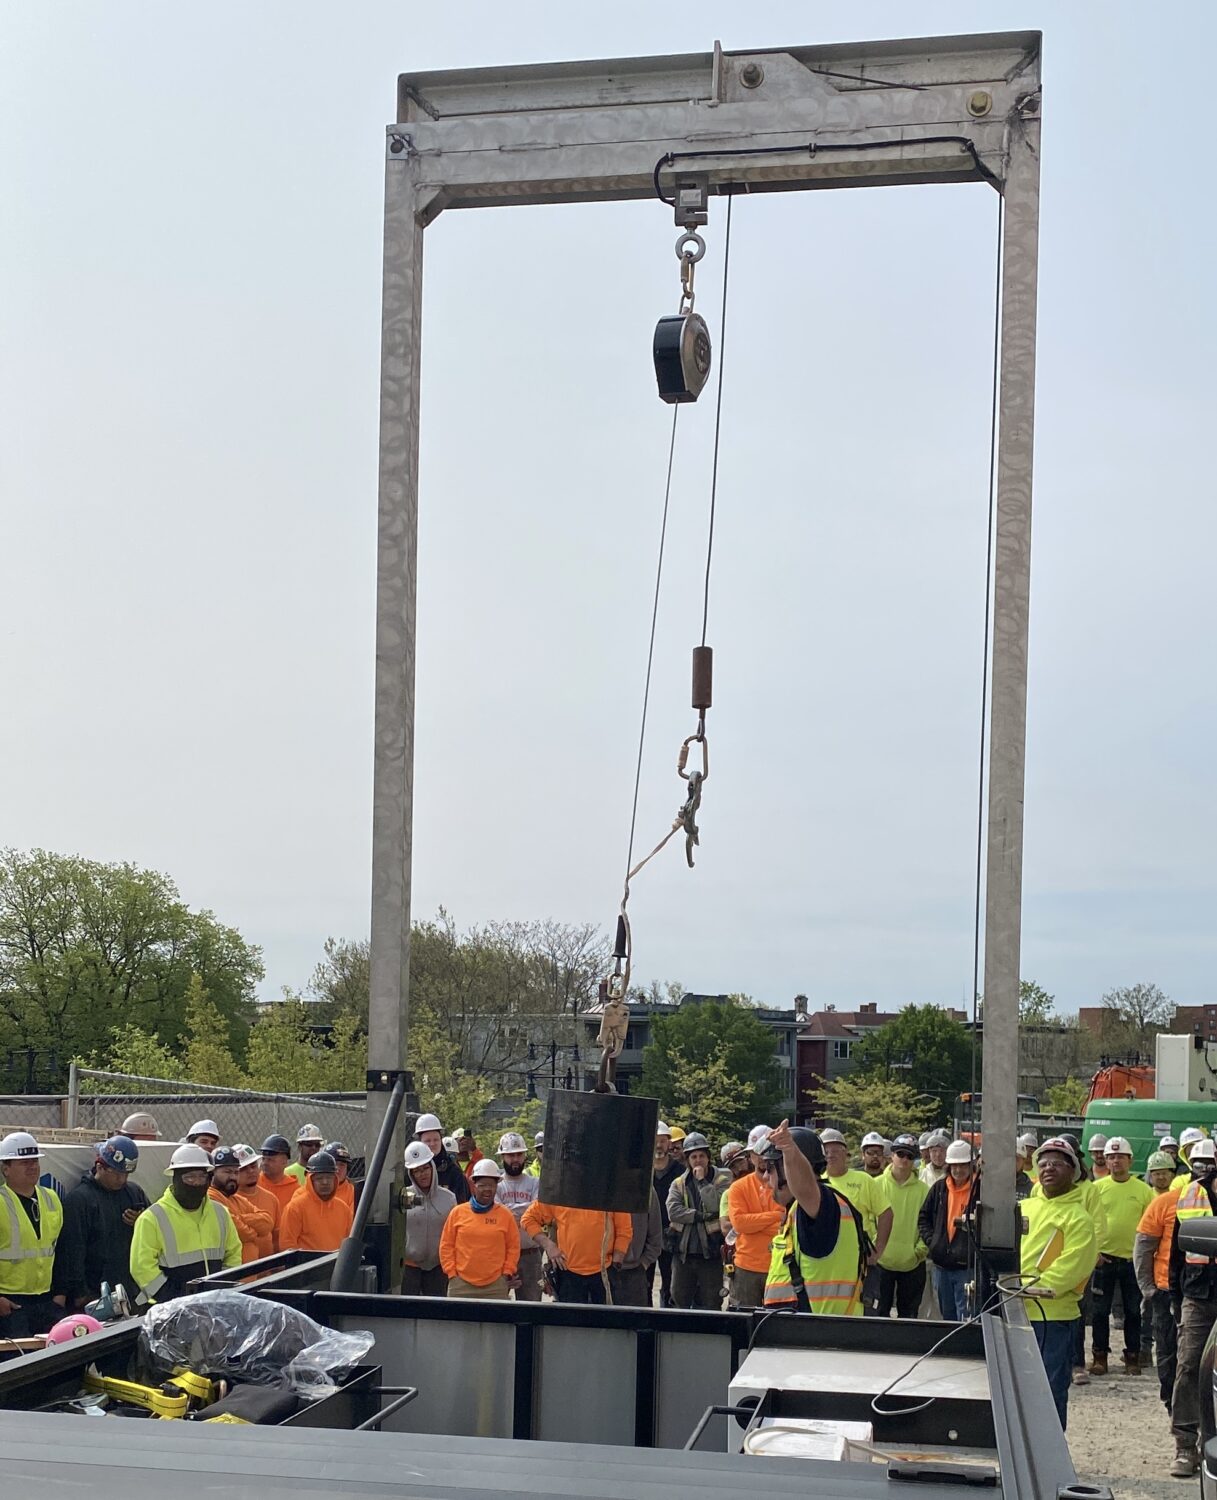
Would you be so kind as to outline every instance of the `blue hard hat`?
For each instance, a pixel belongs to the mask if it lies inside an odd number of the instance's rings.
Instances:
[[[106,1167],[115,1170],[130,1173],[135,1171],[139,1156],[138,1146],[132,1139],[124,1135],[119,1134],[111,1137],[96,1148],[97,1159]]]

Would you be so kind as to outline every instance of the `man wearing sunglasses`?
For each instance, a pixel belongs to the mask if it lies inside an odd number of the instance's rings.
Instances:
[[[891,1230],[883,1251],[879,1256],[874,1292],[866,1307],[867,1315],[890,1317],[894,1302],[898,1318],[916,1318],[925,1289],[927,1248],[919,1233],[918,1216],[930,1189],[913,1170],[919,1143],[911,1134],[900,1134],[892,1141],[892,1161],[879,1181],[892,1214]]]

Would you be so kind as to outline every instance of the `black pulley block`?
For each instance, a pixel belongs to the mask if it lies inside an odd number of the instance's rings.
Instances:
[[[658,1118],[658,1101],[639,1097],[552,1089],[548,1097],[544,1131],[544,1148],[538,1196],[543,1203],[608,1212],[646,1212],[650,1203],[655,1135]]]
[[[701,316],[693,312],[662,316],[656,327],[653,344],[653,355],[659,395],[667,403],[695,402],[706,382],[711,368],[712,349],[709,331]]]

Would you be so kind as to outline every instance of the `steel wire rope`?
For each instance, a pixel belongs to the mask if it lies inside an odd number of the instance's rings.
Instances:
[[[723,284],[721,308],[713,453],[706,562],[704,588],[701,645],[706,646],[711,570],[713,551],[719,459],[725,350],[725,335],[727,323],[728,284],[731,241],[732,211],[734,194],[727,196],[727,212],[725,234]]]

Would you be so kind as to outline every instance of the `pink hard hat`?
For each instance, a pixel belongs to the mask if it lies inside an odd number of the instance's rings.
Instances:
[[[63,1318],[52,1327],[47,1335],[47,1346],[66,1344],[78,1338],[103,1330],[103,1325],[95,1318],[89,1314],[79,1313]]]

